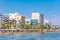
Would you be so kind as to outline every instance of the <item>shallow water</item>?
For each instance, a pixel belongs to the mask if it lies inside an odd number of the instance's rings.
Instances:
[[[0,40],[60,40],[60,33],[46,33],[42,34],[16,34],[12,35],[8,34],[3,34],[1,35],[0,33]]]

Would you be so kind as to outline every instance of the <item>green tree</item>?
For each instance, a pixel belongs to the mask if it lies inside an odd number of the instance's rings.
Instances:
[[[25,29],[30,29],[30,27],[31,26],[27,25],[26,24]]]
[[[43,32],[44,28],[45,30],[44,24],[40,24],[39,27],[39,28],[43,34]]]
[[[3,24],[2,24],[7,30],[7,26],[9,26],[5,23],[9,23],[8,17],[7,19],[6,17],[3,21]]]
[[[48,32],[51,28],[51,27],[48,23]]]
[[[6,29],[9,29],[9,25],[6,25]]]
[[[31,30],[33,27],[33,23],[31,22],[29,26],[30,26]]]
[[[6,28],[6,25],[4,24],[1,25],[5,28]]]
[[[16,25],[14,25],[14,29],[16,29]]]
[[[13,20],[9,20],[10,29],[11,29],[12,21]]]

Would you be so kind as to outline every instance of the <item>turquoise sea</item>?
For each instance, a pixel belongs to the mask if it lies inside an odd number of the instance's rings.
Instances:
[[[54,33],[50,32],[52,33],[48,33],[40,34],[42,33],[38,34],[12,34],[14,35],[8,34],[0,34],[0,40],[60,40],[60,33]]]

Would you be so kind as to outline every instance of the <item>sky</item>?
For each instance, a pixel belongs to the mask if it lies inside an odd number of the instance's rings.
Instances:
[[[32,11],[33,12],[38,12],[44,14],[44,18],[50,21],[52,23],[50,24],[60,25],[60,0],[0,0],[0,13],[6,13],[7,14],[17,12],[21,14],[19,15],[25,16],[27,18],[31,18]]]

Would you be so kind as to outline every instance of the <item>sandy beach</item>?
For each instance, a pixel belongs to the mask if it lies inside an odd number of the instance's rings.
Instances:
[[[52,30],[46,31],[48,30],[43,30],[43,32],[40,31],[42,30],[23,30],[15,31],[17,30],[11,31],[9,32],[7,29],[8,32],[6,32],[3,30],[4,31],[0,30],[0,34],[36,34],[37,32],[37,34],[50,32],[60,32],[60,30]]]

